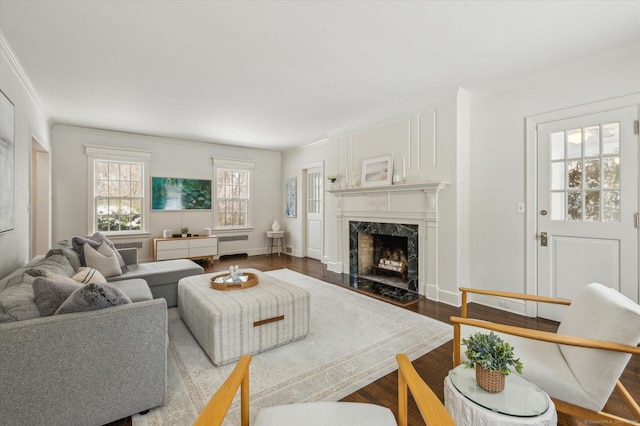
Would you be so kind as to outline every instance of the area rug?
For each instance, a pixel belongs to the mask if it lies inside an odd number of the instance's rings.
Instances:
[[[452,326],[376,299],[285,269],[267,272],[277,278],[301,287],[309,292],[311,311],[310,332],[306,338],[253,356],[250,368],[250,404],[252,421],[262,407],[309,401],[337,401],[398,368],[394,357],[398,353],[406,353],[412,361],[452,339]],[[146,416],[134,415],[133,425],[191,425],[208,400],[234,368],[236,363],[215,367],[180,318],[176,308],[169,310],[168,398],[165,405],[152,410]],[[227,416],[225,425],[239,425],[239,398],[235,400]]]

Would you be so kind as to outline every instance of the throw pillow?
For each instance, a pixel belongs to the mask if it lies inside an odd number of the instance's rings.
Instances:
[[[35,302],[37,306],[41,316],[49,316],[54,314],[55,312],[72,293],[82,286],[75,282],[71,283],[63,281],[58,281],[43,277],[36,277],[32,283]]]
[[[75,280],[65,275],[58,274],[47,269],[35,268],[31,268],[24,272],[36,278],[37,277],[44,277],[54,281],[60,282],[64,282],[74,284],[76,284]]]
[[[82,264],[81,266],[86,266],[86,260],[84,256],[84,248],[85,244],[89,244],[93,248],[97,250],[101,243],[105,243],[110,249],[114,251],[118,260],[120,268],[126,267],[126,263],[111,241],[107,237],[100,233],[96,231],[90,238],[76,237],[72,237],[72,245],[74,250],[79,253]]]
[[[77,282],[82,284],[95,283],[103,283],[108,281],[106,279],[97,269],[88,267],[81,267],[78,271],[72,278]]]
[[[81,312],[106,308],[108,307],[132,303],[130,299],[120,290],[112,284],[106,283],[91,283],[82,286],[71,294],[55,312],[56,315],[61,314],[75,312]]]
[[[37,263],[31,266],[30,270],[43,270],[65,276],[70,277],[74,275],[75,271],[66,257],[60,254],[55,254],[41,260]]]
[[[122,271],[114,252],[104,243],[101,244],[96,251],[89,243],[85,243],[83,250],[87,266],[98,270],[104,277],[108,278],[114,276],[121,275]]]
[[[32,286],[34,278],[26,273],[22,273],[9,278],[4,289],[0,293],[0,323],[7,322],[26,320],[40,317],[39,311],[34,299],[34,294]]]
[[[63,255],[68,260],[75,271],[81,266],[81,262],[79,253],[74,250],[71,240],[61,240],[56,243],[47,253],[45,257],[49,257],[55,254]]]

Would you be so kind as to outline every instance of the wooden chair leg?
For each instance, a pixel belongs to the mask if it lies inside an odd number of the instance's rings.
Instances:
[[[408,422],[408,393],[406,380],[399,368],[398,373],[398,426],[407,426]]]
[[[616,384],[615,389],[618,394],[621,398],[635,419],[640,423],[640,407],[620,381],[618,380]]]

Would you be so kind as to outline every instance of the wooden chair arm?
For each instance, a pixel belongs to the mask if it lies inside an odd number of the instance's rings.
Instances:
[[[241,357],[236,366],[225,382],[219,388],[211,398],[194,423],[194,426],[221,426],[227,413],[239,387],[241,388],[241,426],[249,426],[249,366],[252,356],[246,355]]]
[[[455,425],[455,423],[443,404],[431,389],[422,379],[418,374],[408,358],[405,354],[397,354],[396,359],[399,367],[398,374],[398,402],[399,406],[398,417],[398,426],[407,426],[407,405],[408,401],[407,386],[414,399],[426,424],[430,426],[442,425],[443,426]]]
[[[566,299],[547,297],[543,296],[531,295],[521,293],[498,291],[490,290],[476,289],[470,288],[462,287],[458,289],[463,293],[469,293],[486,295],[493,296],[516,299],[540,302],[565,305],[570,305],[571,301]]]
[[[450,319],[457,328],[460,324],[472,326],[512,335],[522,337],[559,344],[566,345],[628,353],[634,355],[640,355],[640,349],[639,347],[579,337],[564,335],[519,327],[511,326],[468,318],[452,317]]]

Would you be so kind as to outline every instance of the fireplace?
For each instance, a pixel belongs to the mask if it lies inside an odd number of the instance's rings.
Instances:
[[[418,262],[418,225],[372,222],[349,221],[349,235],[350,243],[349,250],[350,276],[364,276],[374,281],[378,281],[417,292],[419,279]]]

